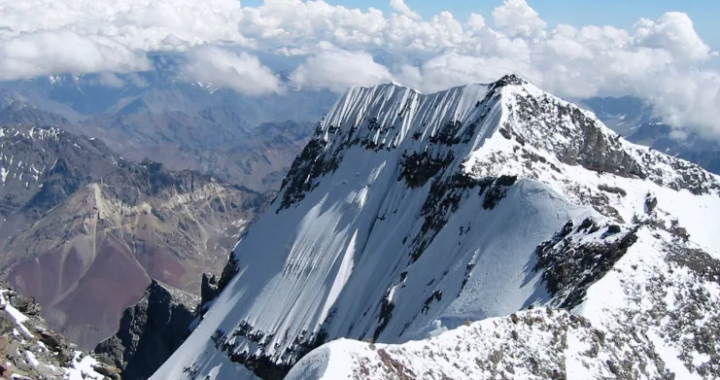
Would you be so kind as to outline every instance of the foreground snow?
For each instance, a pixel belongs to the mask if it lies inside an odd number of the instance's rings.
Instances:
[[[2,329],[0,333],[2,368],[5,372],[0,375],[7,378],[20,379],[55,379],[78,380],[102,380],[117,373],[114,368],[101,364],[93,357],[83,352],[75,350],[73,346],[66,342],[62,336],[46,328],[44,320],[38,315],[39,307],[32,299],[18,295],[14,290],[10,289],[4,284],[0,284],[0,319],[2,319]],[[20,305],[28,311],[29,315],[25,314],[12,304]]]
[[[634,379],[705,373],[702,378],[719,376],[715,341],[704,339],[701,347],[689,343],[717,324],[718,292],[713,275],[720,247],[718,179],[691,164],[624,142],[589,113],[549,95],[513,76],[491,85],[470,85],[427,96],[394,84],[350,90],[319,126],[315,137],[293,165],[275,202],[234,251],[236,274],[188,340],[154,376],[155,380],[206,377],[210,379],[281,379],[298,359],[327,341],[345,337],[378,343],[373,345],[345,340],[332,342],[305,357],[289,374],[291,379],[414,378],[494,378],[502,371],[509,378],[546,378],[556,371],[571,378],[625,374]],[[690,298],[707,320],[688,319],[687,303],[673,300]],[[564,309],[569,311],[525,311],[512,318],[507,315],[532,306]],[[592,346],[597,331],[612,342]],[[514,322],[516,318],[539,322],[541,329]],[[508,357],[492,357],[499,346],[507,347]],[[660,328],[651,328],[655,320],[664,321]]]

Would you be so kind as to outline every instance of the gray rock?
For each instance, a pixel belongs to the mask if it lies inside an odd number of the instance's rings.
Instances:
[[[9,298],[9,303],[19,311],[24,314],[30,316],[35,316],[40,315],[41,309],[40,305],[36,303],[33,297],[28,297],[17,294],[12,294]]]
[[[95,353],[100,355],[102,363],[111,362],[115,366],[121,369],[125,380],[143,380],[149,378],[160,365],[171,356],[174,351],[182,344],[189,334],[189,328],[195,317],[194,311],[199,302],[198,298],[154,280],[139,303],[125,310],[122,317],[119,330],[115,335],[100,343],[95,349]]]

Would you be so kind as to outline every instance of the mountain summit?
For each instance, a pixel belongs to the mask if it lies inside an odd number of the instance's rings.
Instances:
[[[318,126],[314,136],[293,164],[275,201],[236,247],[221,282],[224,289],[189,338],[152,378],[266,379],[306,379],[478,379],[502,377],[580,379],[598,377],[651,379],[680,378],[708,379],[720,376],[716,332],[719,325],[720,231],[713,218],[720,213],[720,180],[695,165],[629,143],[603,125],[593,114],[542,91],[517,76],[507,76],[494,83],[467,85],[428,95],[394,84],[353,88],[344,95]]]

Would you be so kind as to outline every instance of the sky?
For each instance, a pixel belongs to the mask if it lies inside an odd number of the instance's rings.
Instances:
[[[627,29],[631,27],[642,17],[655,19],[670,11],[687,13],[694,22],[699,35],[716,50],[720,50],[720,29],[716,26],[720,16],[720,1],[711,0],[544,0],[529,0],[528,4],[541,14],[550,26],[555,26],[562,23],[575,26],[594,25],[610,25]],[[443,11],[450,11],[459,18],[466,18],[473,12],[489,16],[497,6],[502,4],[503,0],[406,0],[405,3],[423,17],[428,19]],[[388,12],[390,8],[386,0],[329,0],[330,4],[366,9],[372,7]],[[264,0],[244,0],[243,5],[254,6],[262,4]]]
[[[393,81],[427,93],[473,82],[489,83],[508,73],[517,74],[546,91],[570,99],[603,96],[635,95],[652,103],[664,121],[680,129],[720,138],[720,57],[715,24],[720,14],[720,1],[616,0],[326,0],[142,0],[0,0],[0,81],[23,79],[62,73],[99,73],[108,85],[123,86],[116,74],[154,70],[148,54],[171,51],[185,57],[177,80],[227,88],[253,96],[280,93],[291,88],[320,88],[342,93],[350,87]],[[276,62],[287,62],[288,84],[272,70]]]

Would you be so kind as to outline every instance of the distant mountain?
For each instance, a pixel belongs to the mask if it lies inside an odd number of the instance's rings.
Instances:
[[[618,98],[608,97],[587,99],[582,101],[584,105],[597,114],[602,121],[622,135],[629,141],[651,147],[656,150],[691,161],[716,174],[720,174],[720,141],[704,138],[697,134],[679,127],[675,128],[663,123],[662,119],[655,115],[652,105],[634,97],[627,96]]]
[[[720,245],[720,178],[689,162],[626,141],[591,113],[545,92],[513,75],[491,84],[461,86],[430,95],[394,84],[352,88],[336,103],[292,165],[274,202],[239,242],[217,286],[220,293],[186,341],[151,379],[378,380],[403,379],[715,379],[719,377],[717,328],[720,320]]]
[[[210,107],[195,115],[177,112],[163,114],[139,113],[95,117],[74,128],[86,134],[106,141],[111,148],[126,158],[138,162],[147,157],[176,170],[191,169],[213,174],[226,181],[261,191],[277,189],[286,170],[308,140],[316,124],[307,122],[301,123],[290,121],[265,123],[253,128],[247,127],[242,117],[226,107]]]
[[[71,125],[70,121],[63,117],[56,114],[39,109],[33,105],[19,100],[13,100],[0,109],[0,125],[31,125],[46,126],[67,127]]]
[[[230,185],[211,176],[191,171],[170,171],[161,164],[147,160],[137,164],[121,158],[98,139],[79,136],[55,127],[11,126],[0,128],[0,213],[3,219],[0,225],[0,241],[3,253],[0,264],[8,279],[21,293],[34,296],[42,305],[49,325],[83,347],[90,348],[115,332],[122,311],[139,300],[152,279],[199,294],[201,274],[207,271],[220,272],[227,260],[227,253],[240,237],[244,229],[264,207],[269,197],[241,187]]]
[[[194,115],[209,107],[227,107],[244,119],[252,127],[268,122],[291,120],[300,122],[317,121],[332,105],[338,95],[326,90],[296,90],[291,88],[283,93],[258,96],[242,95],[230,89],[214,89],[205,84],[185,80],[182,71],[184,57],[173,54],[155,54],[150,57],[154,65],[153,70],[135,73],[95,74],[74,75],[68,74],[5,82],[0,82],[0,107],[3,99],[22,100],[39,108],[62,116],[71,121],[75,122],[101,115],[111,115],[123,113],[140,105],[155,114],[179,112]]]
[[[182,58],[171,55],[157,55],[152,57],[157,70],[130,74],[113,74],[111,80],[105,74],[63,75],[0,83],[0,125],[16,125],[57,126],[73,133],[101,139],[116,153],[132,161],[139,162],[146,158],[159,162],[174,170],[192,169],[214,174],[231,183],[246,186],[258,191],[275,190],[294,157],[306,142],[316,123],[337,98],[329,91],[289,90],[284,93],[262,96],[244,96],[228,89],[214,90],[201,84],[184,82],[180,68]]]

